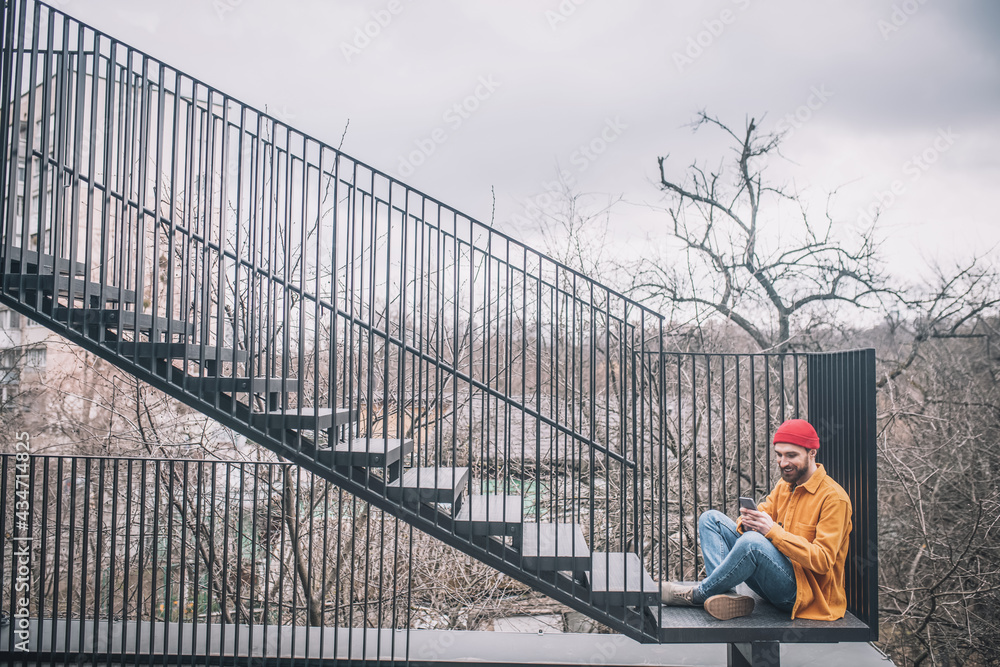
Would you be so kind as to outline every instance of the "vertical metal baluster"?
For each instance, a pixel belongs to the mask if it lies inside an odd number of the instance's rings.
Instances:
[[[72,56],[76,60],[75,75],[75,90],[72,100],[67,100],[67,111],[73,101],[72,154],[72,165],[70,174],[72,191],[70,205],[68,250],[65,254],[69,266],[71,283],[77,275],[77,258],[79,253],[80,189],[83,143],[85,68],[84,26],[77,24],[77,34],[76,49]],[[90,264],[84,264],[84,270],[81,276],[81,294],[85,308],[90,305]],[[69,43],[70,25],[68,17],[64,17],[64,56],[67,60],[66,69],[74,72],[70,63]],[[68,325],[72,326],[72,313],[75,299],[71,298],[67,302]],[[89,172],[88,181],[93,181],[93,173]],[[90,245],[89,239],[83,243],[85,247]],[[65,237],[65,230],[59,235]],[[53,307],[58,307],[54,302]]]
[[[552,420],[551,437],[552,450],[550,456],[549,492],[548,496],[551,514],[555,522],[559,522],[559,475],[560,467],[559,448],[560,432],[558,426],[562,424],[559,420],[559,338],[560,324],[559,292],[560,266],[554,262],[552,284],[549,288],[549,316],[551,324],[549,328],[549,359],[550,373],[549,384],[550,416]]]
[[[41,5],[36,3],[33,6],[33,19],[31,25],[31,42],[30,47],[27,116],[26,120],[25,161],[26,176],[22,194],[23,200],[20,248],[21,252],[20,274],[29,273],[30,228],[32,213],[32,192],[35,167],[35,125],[37,90],[37,81],[39,38]],[[22,84],[20,77],[23,66],[18,66],[18,94],[14,105],[19,109],[21,97]],[[23,280],[19,286],[19,299],[26,303]],[[43,192],[42,173],[44,165],[39,164],[39,191]],[[41,256],[34,269],[36,275],[41,273]],[[23,4],[21,13],[22,33],[26,4]],[[39,296],[34,303],[28,305],[37,309]]]
[[[290,128],[282,124],[284,139],[284,166],[282,180],[278,187],[283,188],[284,199],[281,214],[281,240],[282,248],[281,265],[282,286],[280,302],[280,320],[277,324],[281,327],[282,333],[281,364],[281,377],[286,378],[290,375],[290,358],[293,352],[290,325],[294,297],[290,287],[292,263],[291,251],[293,195],[292,186],[293,161]],[[283,392],[280,409],[282,414],[282,421],[286,420],[289,408],[287,392]],[[289,431],[282,428],[282,440],[285,445],[297,448],[298,436],[295,436],[296,443],[288,443]],[[296,399],[295,413],[301,417],[302,398],[300,394]],[[295,380],[298,386],[303,378],[299,377]],[[291,644],[294,648],[294,637]]]
[[[76,260],[75,246],[67,246],[66,225],[71,224],[75,227],[75,217],[70,224],[66,219],[67,208],[65,189],[77,179],[79,172],[75,168],[71,173],[67,173],[69,142],[72,129],[71,122],[74,126],[79,122],[77,118],[69,116],[72,105],[70,89],[71,66],[69,46],[69,26],[67,17],[50,11],[50,23],[55,23],[54,19],[58,16],[60,26],[59,39],[52,44],[60,51],[54,55],[58,64],[54,75],[56,88],[56,107],[53,113],[56,124],[56,129],[52,154],[56,165],[53,180],[53,204],[51,208],[51,245],[54,266],[57,267],[65,261],[68,272],[68,279],[71,284],[76,274]],[[53,310],[58,306],[54,299],[52,304]]]
[[[685,555],[685,544],[686,524],[684,512],[683,489],[684,484],[683,447],[684,442],[683,431],[683,406],[682,359],[679,355],[675,358],[676,370],[677,414],[676,418],[677,440],[677,468],[678,472],[677,487],[678,523],[679,547],[679,565],[682,578],[686,576],[684,565]]]
[[[146,236],[147,180],[149,176],[148,153],[151,107],[150,97],[149,58],[141,54],[141,78],[139,126],[135,158],[139,161],[136,200],[136,239],[134,251],[135,255],[135,279],[136,303],[134,308],[135,327],[132,333],[136,360],[140,359],[140,343],[139,316],[146,311],[146,262],[147,240]],[[155,260],[152,265],[154,275],[150,283],[151,291],[156,292],[155,272],[156,266]],[[151,317],[155,328],[155,320],[156,312],[154,307]],[[155,172],[154,180],[159,181],[159,172]],[[123,327],[119,324],[119,335],[122,335]],[[158,200],[154,206],[154,211],[158,209]],[[153,227],[155,231],[156,223],[154,217]],[[161,165],[157,160],[156,169]],[[151,340],[152,346],[156,344]]]
[[[123,543],[123,557],[122,568],[123,576],[121,618],[123,622],[120,643],[120,653],[124,655],[127,651],[128,631],[129,626],[127,622],[130,614],[129,601],[129,589],[131,529],[133,523],[132,510],[133,488],[133,459],[127,459],[125,506],[124,518],[125,532]],[[141,619],[136,615],[136,628]]]
[[[261,529],[258,520],[260,515],[261,469],[264,464],[258,460],[251,463],[253,472],[253,496],[251,510],[250,539],[250,568],[248,602],[248,622],[251,627],[257,625],[261,620],[255,612],[257,599],[257,589],[260,584],[254,585],[257,580],[258,564],[257,559],[258,551],[261,547],[258,541]],[[248,645],[253,646],[252,634]],[[266,632],[262,636],[266,637]]]
[[[748,408],[750,412],[750,440],[751,462],[751,485],[752,493],[755,499],[759,495],[760,491],[757,481],[757,474],[758,462],[756,420],[757,415],[756,390],[757,375],[755,368],[756,354],[749,355],[750,387],[750,399]]]
[[[139,572],[136,583],[135,602],[135,653],[139,654],[139,649],[142,645],[142,618],[143,604],[142,595],[144,589],[142,583],[143,577],[142,575],[146,568],[143,556],[145,552],[146,536],[146,460],[141,460],[139,466],[139,546],[136,561]]]
[[[318,655],[327,656],[326,649],[327,628],[326,619],[328,586],[327,581],[328,570],[327,563],[330,553],[330,539],[331,485],[328,480],[323,480],[323,538],[322,543],[323,565],[321,575],[320,590],[322,595],[320,605],[320,624],[321,630],[318,651]],[[339,576],[339,563],[335,561],[337,568],[337,576]],[[254,515],[256,516],[256,509]]]
[[[41,515],[39,527],[39,557],[37,600],[37,628],[40,635],[45,623],[45,590],[47,569],[47,549],[49,489],[50,482],[49,473],[51,459],[47,457],[40,460],[43,468],[42,479],[42,492]],[[0,518],[0,547],[6,534],[3,530],[3,522]],[[58,587],[58,572],[53,572],[54,589]],[[0,581],[4,581],[2,562],[6,559],[0,559]],[[55,607],[50,622],[54,625],[56,621]],[[18,485],[16,482],[13,497],[17,498]],[[12,558],[11,562],[13,575],[15,559]],[[13,619],[13,608],[8,618]],[[38,649],[42,648],[39,636]],[[3,456],[6,465],[7,456]],[[16,465],[17,461],[16,454],[14,458]],[[14,599],[14,588],[11,592]],[[15,465],[15,472],[19,467]],[[1,549],[0,553],[7,553]],[[6,485],[6,476],[3,481]]]
[[[205,460],[199,460],[195,467],[196,481],[194,491],[195,495],[194,540],[193,550],[194,554],[193,581],[194,594],[193,607],[193,620],[191,630],[191,645],[193,651],[197,651],[199,623],[200,618],[201,576],[200,570],[202,550],[201,542],[203,530],[204,506],[203,502],[204,492]],[[206,589],[206,625],[210,618],[210,608],[208,604],[209,597]]]
[[[84,277],[84,305],[88,307],[95,298],[103,309],[106,305],[99,275],[97,293],[93,295],[94,251],[95,242],[100,245],[101,239],[95,239],[94,221],[94,213],[97,203],[95,192],[97,179],[97,141],[107,142],[107,136],[99,137],[97,129],[98,103],[100,96],[100,36],[94,31],[87,29],[81,24],[79,36],[80,60],[79,68],[81,72],[85,71],[86,55],[85,42],[88,35],[92,42],[92,64],[90,94],[90,104],[87,151],[87,171],[84,234],[84,264],[86,273]],[[81,114],[86,95],[83,93],[84,87],[82,83],[79,90]],[[92,335],[94,330],[84,327],[85,335]],[[78,143],[78,151],[83,149]]]
[[[344,310],[349,319],[345,324],[344,338],[345,342],[345,387],[348,408],[359,410],[355,423],[360,424],[360,382],[358,382],[358,395],[355,395],[355,361],[360,367],[360,356],[355,350],[355,337],[356,323],[359,313],[355,310],[356,266],[356,252],[358,228],[357,219],[357,163],[352,161],[350,181],[347,188],[347,219],[345,223],[345,275]],[[365,435],[370,434],[370,420],[371,404],[365,403]]]
[[[105,532],[104,521],[105,487],[105,479],[107,459],[103,457],[98,459],[98,477],[96,531],[95,537],[96,541],[95,549],[94,588],[92,640],[91,644],[93,652],[97,653],[100,619],[100,610],[103,558],[103,540]]]
[[[230,549],[231,501],[231,480],[234,467],[232,462],[223,463],[225,489],[222,502],[222,508],[219,519],[223,523],[222,532],[222,565],[219,580],[219,586],[220,630],[219,637],[220,655],[226,645],[226,638],[229,631],[234,629],[227,627],[234,624],[228,613],[230,601],[229,579]],[[213,487],[213,501],[218,498]],[[217,346],[221,344],[217,339]],[[216,534],[213,529],[212,534]]]
[[[234,659],[239,657],[240,645],[240,630],[242,625],[240,621],[241,599],[241,585],[243,578],[243,570],[244,558],[243,554],[244,532],[244,521],[243,517],[246,494],[246,462],[242,461],[238,463],[239,479],[239,489],[237,515],[237,524],[235,554],[235,572],[236,581],[234,589],[234,616],[233,620],[234,626]],[[252,658],[250,651],[252,647],[252,635],[247,642],[248,650],[246,658]],[[253,620],[251,615],[245,622],[252,628]]]
[[[659,400],[656,411],[657,423],[655,427],[658,436],[655,440],[659,443],[656,454],[660,457],[658,461],[653,456],[653,480],[660,476],[663,481],[663,491],[659,505],[661,506],[660,520],[657,526],[663,538],[659,540],[659,551],[660,579],[669,578],[670,574],[669,564],[666,560],[669,556],[666,528],[666,516],[668,509],[667,503],[669,491],[666,470],[666,441],[667,437],[666,414],[666,378],[664,353],[665,325],[664,319],[660,317],[656,333],[656,362],[655,366]],[[663,610],[662,606],[658,606],[657,628],[662,627],[662,620]],[[656,489],[655,481],[650,488]]]
[[[178,580],[178,598],[179,620],[176,643],[177,649],[177,655],[183,655],[185,622],[185,614],[188,602],[186,580],[188,566],[187,555],[187,532],[189,505],[190,469],[189,462],[186,458],[181,464],[181,505],[178,518],[180,523],[179,546],[180,553],[179,558],[180,568]],[[197,611],[197,593],[195,593],[192,618],[192,622],[196,619]],[[196,559],[198,555],[195,551],[194,558]],[[172,312],[168,308],[168,313]]]
[[[153,197],[151,229],[149,275],[151,321],[147,340],[152,346],[161,341],[161,329],[158,318],[161,314],[160,293],[160,231],[161,221],[160,212],[162,193],[162,181],[166,172],[163,158],[165,98],[165,66],[161,63],[157,63],[155,144],[152,178],[152,193]],[[163,313],[166,318],[168,334],[172,329],[171,324],[172,318],[169,308]],[[135,325],[135,340],[140,338],[138,307]],[[167,360],[163,369],[169,375],[172,364]],[[148,143],[149,125],[147,120],[147,136],[143,140]],[[144,87],[149,88],[151,82],[147,79]],[[172,342],[172,338],[167,336],[166,343]],[[140,256],[145,257],[145,249]]]
[[[341,565],[343,555],[344,493],[344,489],[338,486],[337,493],[337,522],[336,555],[337,570],[333,586],[334,590],[334,611],[333,618],[334,638],[332,652],[333,658],[339,658],[341,620],[340,616],[341,594]],[[353,525],[353,515],[351,519]]]
[[[370,583],[370,567],[371,563],[370,552],[372,540],[371,528],[372,518],[372,508],[368,504],[363,502],[365,522],[365,538],[362,550],[364,555],[363,566],[363,588],[364,594],[362,604],[362,613],[360,622],[361,636],[361,655],[367,655],[368,638],[366,630],[368,622],[369,610],[369,599],[367,592],[371,590]],[[383,416],[385,413],[385,404],[383,404]]]
[[[298,333],[296,347],[297,371],[298,375],[297,384],[299,424],[302,424],[301,415],[306,396],[305,383],[305,348],[306,341],[305,324],[306,299],[305,288],[307,284],[305,269],[307,254],[307,203],[309,198],[308,181],[308,168],[306,160],[307,143],[301,135],[296,134],[296,140],[301,141],[302,149],[301,185],[299,189],[300,207],[300,238],[297,245],[298,257],[294,260],[298,265],[297,287],[299,291],[298,308]],[[302,434],[305,429],[300,426],[297,430],[297,434],[295,446],[298,453],[302,451],[303,438]],[[292,160],[291,139],[291,131],[289,127],[289,157],[292,162],[292,172],[294,176],[294,160]],[[313,408],[318,416],[319,403],[313,400]],[[291,189],[295,190],[295,183],[290,183]],[[315,431],[312,438],[316,438]],[[314,379],[313,386],[317,384]]]
[[[624,550],[613,542],[611,531],[611,514],[610,510],[612,506],[611,491],[614,463],[611,453],[611,433],[610,414],[614,405],[613,401],[614,389],[611,383],[611,368],[612,348],[611,338],[612,316],[610,307],[611,293],[605,288],[602,295],[604,304],[601,313],[604,324],[603,329],[603,346],[608,366],[604,374],[604,390],[605,402],[602,406],[604,413],[604,441],[605,477],[604,481],[605,493],[605,500],[604,541],[603,548],[605,555],[605,589],[610,588],[610,552]],[[590,536],[595,543],[591,550],[597,547],[597,538]],[[610,611],[606,603],[604,611]],[[623,507],[622,515],[624,519],[625,512]]]
[[[46,225],[51,223],[51,198],[55,188],[54,178],[50,179],[50,146],[54,141],[51,120],[55,113],[53,106],[52,74],[54,31],[51,9],[45,6],[46,37],[44,47],[42,98],[40,141],[40,154],[37,223],[35,234],[37,239],[36,248],[38,260],[38,272],[42,273],[43,257],[47,251],[52,252],[50,235],[46,233]],[[36,310],[44,312],[45,301],[40,289],[36,294]],[[60,271],[58,260],[54,255],[52,270],[54,276],[58,276]],[[33,79],[32,86],[36,85]]]
[[[800,363],[797,353],[793,353],[793,367],[794,379],[795,393],[794,412],[795,418],[800,418],[801,413],[800,410],[800,388],[801,384],[799,375]]]
[[[383,596],[382,594],[385,589],[385,546],[386,528],[385,524],[386,516],[385,512],[378,510],[379,526],[379,534],[378,583],[377,588],[378,594],[376,614],[376,622],[374,625],[376,632],[376,638],[375,655],[381,657],[382,653],[382,634],[381,629],[386,626],[383,621]]]
[[[339,266],[338,261],[340,225],[340,171],[341,155],[338,150],[334,154],[331,175],[328,180],[327,189],[329,193],[332,179],[332,193],[330,244],[330,291],[329,326],[328,389],[330,404],[335,411],[342,403],[343,398],[338,395],[339,374],[338,365],[338,339],[339,341],[337,307]],[[358,406],[349,400],[346,405],[352,416],[351,422],[358,419]],[[349,443],[355,434],[353,425],[350,421],[346,428],[346,438]],[[337,445],[329,442],[331,449]]]
[[[168,647],[172,617],[173,603],[178,605],[178,625],[183,625],[183,610],[180,604],[180,595],[175,601],[173,591],[173,544],[175,540],[174,530],[175,500],[174,480],[178,461],[173,460],[163,462],[168,476],[166,493],[167,497],[165,505],[167,515],[166,534],[167,538],[164,573],[164,594],[165,614],[161,650],[165,656],[169,654]],[[157,317],[157,310],[153,308],[153,317]]]
[[[279,537],[278,589],[277,622],[279,628],[283,625],[284,599],[284,583],[286,562],[285,553],[285,533],[286,529],[284,515],[287,510],[286,501],[288,494],[287,482],[288,478],[287,463],[281,463],[279,470],[281,485],[281,497],[280,510],[282,514],[279,524],[280,528]],[[284,657],[282,653],[282,642],[284,633],[279,631],[276,649],[276,657],[280,658]],[[290,650],[294,651],[294,639]]]
[[[741,395],[740,366],[740,358],[735,356],[735,385],[734,389],[735,397],[736,419],[736,445],[737,449],[736,456],[736,497],[743,495],[742,488],[743,469],[742,447]],[[755,490],[750,493],[756,494]]]
[[[347,607],[347,617],[346,621],[347,637],[347,654],[353,657],[354,634],[353,632],[354,624],[354,618],[355,582],[357,578],[355,575],[356,569],[356,541],[357,529],[356,520],[358,516],[357,507],[357,496],[352,494],[350,498],[351,509],[350,513],[351,519],[350,524],[351,528],[350,551],[349,559],[350,565],[349,591],[348,598],[350,602]]]
[[[728,494],[729,483],[727,471],[728,462],[727,441],[728,440],[726,412],[726,355],[720,355],[720,399],[721,421],[721,455],[723,466],[722,472],[723,478],[723,482],[721,487],[722,497],[722,502],[721,506],[724,512],[729,507]],[[737,467],[737,476],[739,475],[739,471]]]
[[[574,433],[579,433],[582,423],[582,416],[576,404],[576,396],[584,391],[582,374],[583,370],[583,359],[579,356],[584,348],[583,343],[583,332],[584,303],[579,295],[578,276],[574,273],[571,279],[572,302],[570,340],[572,344],[570,373],[571,379],[570,396],[573,403],[570,408],[570,426]],[[577,441],[572,448],[572,470],[577,471],[575,483],[571,479],[570,490],[577,500],[572,507],[570,522],[574,525],[582,521],[583,476],[579,473],[583,463],[582,443]]]
[[[207,538],[212,541],[209,551],[210,555],[215,553],[217,547],[216,540],[216,507],[217,491],[216,486],[218,475],[219,461],[211,461],[209,467],[209,473],[211,477],[207,486],[209,490],[205,502],[205,507],[208,512],[209,528]],[[212,644],[213,616],[212,612],[214,573],[214,558],[206,564],[207,585],[206,590],[206,612],[205,635],[205,647],[210,650]],[[225,600],[220,593],[219,599],[220,610]],[[219,633],[224,635],[224,629]],[[204,516],[199,512],[199,517]],[[220,647],[222,642],[220,638]]]
[[[696,354],[691,354],[691,422],[692,432],[691,436],[692,462],[691,468],[692,476],[692,505],[695,524],[692,530],[694,570],[695,578],[697,578],[699,563],[698,534],[697,525],[699,499],[698,484],[699,469],[697,456],[699,441],[698,435],[697,374]]]
[[[112,654],[112,642],[113,630],[116,620],[120,620],[123,624],[126,620],[124,612],[120,619],[116,619],[114,608],[114,592],[117,585],[115,574],[115,564],[118,559],[117,554],[118,519],[119,479],[122,459],[112,459],[113,471],[111,497],[110,540],[109,548],[110,558],[108,573],[107,617],[108,621],[106,632],[105,646],[108,653]]]
[[[77,458],[71,460],[70,472],[71,478],[69,506],[68,550],[67,559],[67,579],[64,634],[64,646],[69,650],[72,645],[71,638],[73,598],[73,586],[75,561],[74,557],[76,533],[76,497],[77,475]]]
[[[265,515],[267,519],[265,553],[262,616],[262,636],[267,637],[271,612],[270,607],[271,557],[273,550],[272,545],[274,537],[272,519],[274,515],[273,503],[274,499],[274,479],[273,475],[275,464],[266,465],[267,477],[265,491],[267,495],[267,509]],[[268,658],[267,649],[271,642],[264,642],[263,661]],[[279,519],[279,531],[281,524]],[[278,641],[280,643],[280,631]]]
[[[313,616],[312,599],[315,592],[313,588],[314,577],[313,570],[314,539],[315,527],[315,486],[318,478],[307,470],[307,478],[309,482],[309,490],[308,519],[309,523],[308,540],[308,557],[306,579],[304,586],[305,600],[307,607],[307,622],[309,626],[315,626]],[[311,633],[307,632],[305,638],[305,655],[310,655],[310,645]],[[300,477],[303,468],[299,467]]]
[[[765,437],[763,445],[765,452],[765,483],[768,489],[771,487],[771,480],[773,476],[771,465],[771,430],[772,414],[770,378],[771,366],[771,359],[770,355],[763,356],[764,366],[765,392],[764,406],[765,404]]]
[[[293,653],[298,645],[296,638],[299,622],[299,592],[298,579],[299,564],[298,559],[299,551],[302,547],[301,533],[302,523],[299,517],[299,508],[302,504],[302,468],[295,465],[295,496],[292,500],[291,507],[292,519],[288,528],[288,547],[289,551],[288,576],[291,581],[292,590],[291,637],[289,643],[289,651]],[[302,594],[305,599],[305,585]]]
[[[4,209],[6,219],[0,220],[0,234],[2,234],[2,269],[5,276],[12,274],[12,260],[11,253],[13,229],[12,223],[15,218],[16,200],[15,190],[8,191],[8,167],[10,167],[10,184],[16,184],[20,162],[19,152],[20,134],[20,124],[19,109],[12,114],[12,107],[19,106],[21,95],[19,85],[16,94],[11,93],[11,76],[14,70],[13,59],[14,47],[13,43],[16,18],[21,12],[16,11],[14,2],[5,2],[0,9],[0,14],[3,18],[0,35],[0,155],[3,159],[0,165],[0,196],[4,197],[7,203]],[[0,532],[0,544],[4,541]],[[18,46],[19,58],[21,42]]]
[[[472,438],[476,421],[474,412],[476,403],[475,398],[475,293],[475,287],[477,275],[475,264],[474,225],[472,219],[468,219],[469,237],[468,243],[469,263],[468,271],[469,297],[468,372],[469,384],[468,390],[469,396],[469,431],[467,441],[467,463],[469,470],[466,492],[467,496],[472,494],[472,480],[475,473],[474,460],[474,448]],[[451,488],[454,489],[458,460],[453,457]],[[457,239],[459,235],[457,213],[455,234]],[[455,368],[457,373],[459,366],[456,359]],[[488,326],[484,320],[483,327]],[[472,518],[470,505],[470,519]]]
[[[264,166],[265,154],[262,135],[263,117],[260,113],[255,113],[256,123],[252,140],[248,142],[249,159],[247,223],[248,246],[247,269],[247,306],[244,312],[247,319],[247,326],[244,334],[247,353],[246,375],[250,378],[262,376],[266,384],[263,399],[266,403],[271,397],[270,377],[265,364],[263,370],[258,362],[258,347],[261,343],[257,331],[265,325],[261,312],[261,303],[260,286],[263,282],[259,260],[261,249],[258,244],[263,245],[261,224],[263,217],[263,183],[257,181],[264,178]],[[255,407],[255,394],[250,393],[247,400],[251,414]],[[241,129],[249,133],[244,127],[245,112],[241,118]],[[238,228],[243,229],[242,220],[238,220]],[[261,198],[260,206],[257,199]]]
[[[55,523],[57,527],[53,539],[53,566],[52,570],[55,582],[59,583],[60,575],[63,530],[62,529],[62,512],[64,479],[64,458],[57,458],[56,475]],[[52,585],[52,620],[50,632],[50,646],[55,646],[57,642],[57,622],[59,611],[59,585]],[[13,614],[13,601],[12,599],[10,613]]]
[[[141,123],[142,108],[137,109],[135,82],[136,77],[133,71],[133,59],[138,52],[130,47],[126,47],[126,63],[123,68],[123,92],[121,98],[124,109],[124,122],[121,130],[122,148],[119,155],[120,187],[120,206],[118,220],[118,231],[119,243],[117,251],[118,281],[120,286],[135,291],[135,303],[130,304],[134,310],[141,309],[142,294],[136,276],[131,275],[133,255],[137,255],[138,248],[133,248],[132,211],[131,207],[135,176],[131,166],[137,160],[142,159],[138,152],[136,123]],[[123,297],[118,302],[117,311],[118,322],[124,321],[125,301]],[[131,358],[133,364],[139,360],[138,344],[132,343],[132,355],[123,355]],[[120,328],[117,334],[117,353],[121,355],[124,338],[123,332]],[[139,212],[135,211],[135,233],[138,234],[139,222]],[[144,102],[144,95],[140,92],[139,96]],[[140,60],[144,57],[139,53]]]
[[[82,514],[82,525],[80,533],[80,547],[81,553],[79,575],[80,588],[78,613],[80,622],[78,627],[77,642],[77,650],[85,651],[85,627],[88,572],[88,546],[90,526],[89,517],[90,471],[91,459],[87,458],[83,460],[84,466],[84,474],[83,483],[84,489],[80,507]],[[67,618],[71,617],[71,612],[68,608]],[[34,483],[34,474],[30,480]]]
[[[148,643],[150,656],[154,655],[157,628],[156,603],[158,595],[158,587],[157,583],[159,552],[159,539],[160,535],[159,528],[160,518],[159,513],[161,502],[161,482],[162,478],[161,471],[164,460],[156,459],[153,466],[153,477],[154,493],[152,525],[151,553],[150,582],[151,597],[150,604],[150,629]],[[163,605],[165,619],[169,618],[169,610],[165,599]]]
[[[4,207],[5,219],[0,221],[2,233],[2,268],[5,275],[12,275],[14,237],[16,232],[14,224],[18,215],[25,215],[17,205],[17,194],[18,171],[23,163],[27,182],[29,173],[27,156],[21,154],[20,137],[20,121],[22,64],[24,53],[24,22],[25,7],[23,1],[16,5],[12,2],[5,2],[2,9],[3,21],[0,80],[0,152],[4,159],[0,169],[0,191],[6,198],[8,205]],[[23,251],[20,266],[21,274],[25,265]],[[17,55],[15,60],[15,33]],[[22,280],[17,287],[24,286]]]

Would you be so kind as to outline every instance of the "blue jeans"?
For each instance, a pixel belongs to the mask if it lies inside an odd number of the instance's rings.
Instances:
[[[709,510],[701,515],[698,522],[699,536],[707,577],[700,582],[693,595],[694,602],[703,603],[708,597],[724,593],[738,584],[746,582],[753,591],[782,611],[790,612],[794,606],[797,590],[794,572],[791,562],[769,540],[759,533],[752,531],[738,533],[735,522],[719,511]]]

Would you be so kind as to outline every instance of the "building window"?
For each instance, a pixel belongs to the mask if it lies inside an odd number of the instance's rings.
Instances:
[[[0,313],[0,328],[9,330],[12,329],[16,330],[20,328],[20,314],[12,310],[2,310]]]
[[[16,364],[19,355],[17,350],[12,349],[0,351],[0,385],[19,384],[19,373]]]
[[[47,351],[45,347],[27,349],[25,359],[25,365],[33,369],[40,370],[44,370],[46,366],[47,356]]]

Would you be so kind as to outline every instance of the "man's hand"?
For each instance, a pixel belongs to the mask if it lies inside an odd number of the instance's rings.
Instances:
[[[767,513],[749,509],[741,508],[742,524],[745,530],[753,530],[765,536],[770,531],[773,525],[773,520]]]

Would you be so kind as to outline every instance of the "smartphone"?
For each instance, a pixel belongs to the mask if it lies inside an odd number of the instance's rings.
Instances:
[[[755,501],[751,498],[745,497],[739,497],[740,508],[745,508],[751,510],[757,510],[757,505]]]

